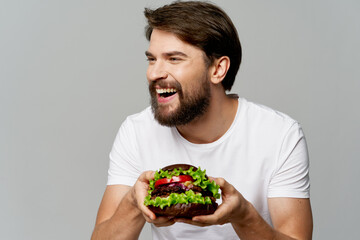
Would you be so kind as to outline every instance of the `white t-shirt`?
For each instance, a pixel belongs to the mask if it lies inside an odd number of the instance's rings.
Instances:
[[[282,197],[308,198],[310,185],[309,180],[309,165],[307,147],[303,132],[299,124],[288,116],[264,106],[239,98],[237,114],[230,128],[221,138],[214,142],[207,144],[195,144],[188,141],[181,136],[175,127],[170,128],[159,125],[154,118],[150,107],[139,113],[128,117],[120,128],[110,154],[110,165],[108,173],[108,185],[121,184],[132,186],[143,171],[148,170],[157,170],[168,165],[178,163],[187,163],[205,169],[208,176],[217,177],[222,177],[234,186],[246,199],[252,203],[262,217],[271,225],[271,220],[268,209],[267,198]],[[171,226],[158,228],[152,225],[154,239],[239,239],[230,224],[220,226],[198,227],[182,223],[177,223]],[[218,200],[219,205],[222,200]]]

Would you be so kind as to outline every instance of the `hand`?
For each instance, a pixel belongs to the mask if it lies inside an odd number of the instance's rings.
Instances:
[[[244,215],[247,208],[247,200],[229,183],[225,179],[221,178],[210,178],[213,180],[220,186],[222,198],[222,203],[214,213],[210,215],[196,216],[191,219],[177,218],[174,222],[181,222],[190,224],[198,226],[221,225],[227,223],[233,222],[243,218]]]
[[[150,210],[144,205],[144,200],[145,198],[148,194],[149,184],[149,180],[153,179],[154,177],[154,171],[146,171],[141,174],[131,190],[131,195],[138,208],[142,213],[146,221],[153,224],[158,227],[167,226],[169,226],[175,223],[173,217],[158,217]]]

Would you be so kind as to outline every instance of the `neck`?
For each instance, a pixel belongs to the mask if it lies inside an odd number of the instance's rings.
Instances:
[[[227,94],[223,91],[219,93],[213,92],[208,109],[205,114],[185,125],[177,126],[178,131],[184,138],[193,143],[199,144],[210,143],[215,141],[222,137],[230,127],[236,115],[238,102],[237,98],[232,97],[225,95]]]

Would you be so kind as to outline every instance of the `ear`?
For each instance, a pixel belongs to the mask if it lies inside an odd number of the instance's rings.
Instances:
[[[229,57],[226,56],[222,56],[214,61],[213,65],[211,66],[211,70],[210,74],[211,78],[211,82],[215,84],[219,84],[225,77],[230,66],[230,61]]]

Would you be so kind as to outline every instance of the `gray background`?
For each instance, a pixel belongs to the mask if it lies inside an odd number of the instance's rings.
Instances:
[[[0,239],[90,239],[97,211],[106,183],[109,152],[118,128],[127,115],[138,112],[147,106],[149,101],[145,74],[146,64],[144,53],[147,47],[143,32],[145,22],[142,12],[144,7],[156,7],[170,1],[136,1],[128,2],[109,0],[105,1],[57,0],[0,0],[0,203]],[[358,0],[290,1],[286,0],[262,1],[219,1],[214,1],[227,11],[238,29],[244,51],[243,62],[233,91],[250,100],[264,104],[288,114],[301,123],[307,137],[311,159],[311,195],[314,218],[314,239],[358,239],[359,193],[359,130],[360,116],[359,112],[360,40],[360,5]],[[141,239],[151,239],[148,225],[141,235]]]

